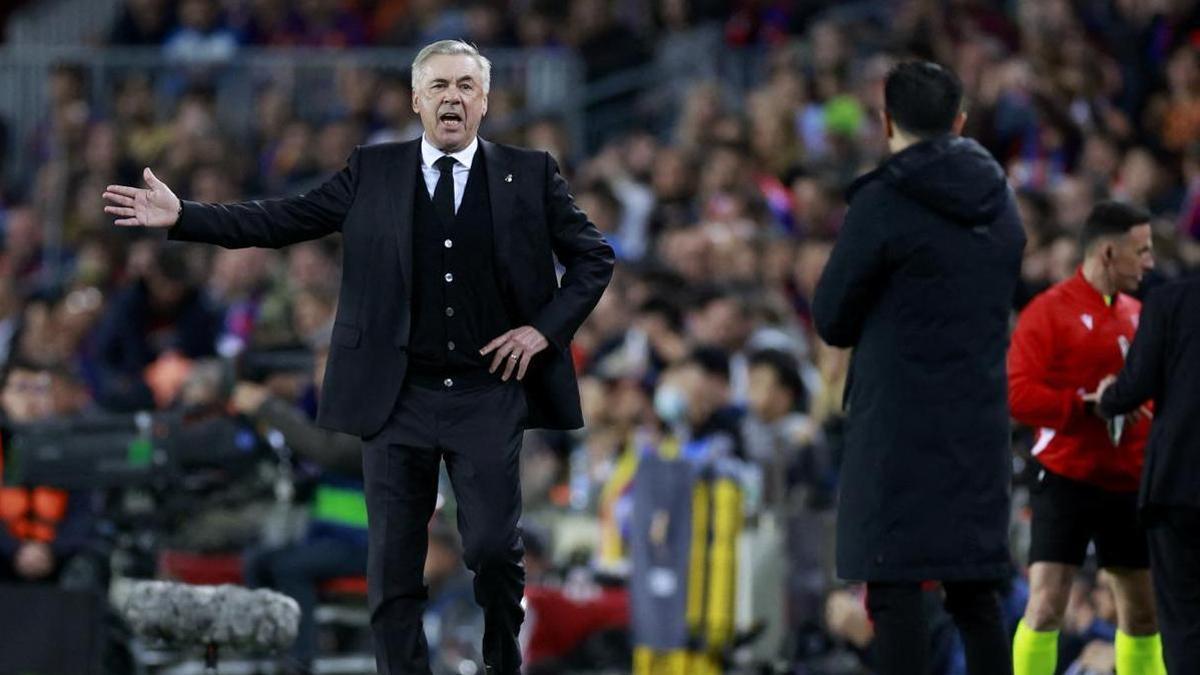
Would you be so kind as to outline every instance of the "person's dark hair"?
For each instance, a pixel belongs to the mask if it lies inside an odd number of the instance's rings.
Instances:
[[[53,378],[73,383],[80,383],[80,376],[66,365],[61,363],[42,363],[21,354],[16,354],[5,364],[0,372],[0,388],[5,387],[13,373],[17,371],[24,371],[36,373],[47,373]]]
[[[638,310],[639,315],[656,315],[661,316],[672,330],[678,331],[683,328],[682,314],[677,304],[664,296],[656,295],[650,297],[642,303]]]
[[[771,368],[780,384],[793,395],[793,410],[807,410],[807,390],[802,379],[798,363],[795,357],[788,353],[777,349],[765,349],[752,353],[749,358],[749,364],[751,368],[762,366]]]
[[[585,194],[590,194],[599,201],[604,208],[608,209],[614,218],[618,219],[621,217],[622,207],[621,203],[612,189],[607,182],[600,180],[595,180],[584,186],[579,192],[580,195]]]
[[[1081,248],[1085,255],[1094,243],[1103,238],[1125,235],[1135,226],[1150,223],[1151,215],[1142,208],[1123,202],[1107,200],[1095,204],[1083,227],[1080,239]]]
[[[928,61],[907,61],[894,66],[888,74],[885,83],[885,107],[894,125],[909,134],[922,138],[929,138],[950,132],[962,105],[963,87],[957,76],[949,69]]]
[[[730,360],[726,352],[717,347],[707,346],[700,346],[691,351],[684,363],[694,364],[707,374],[720,377],[727,381],[730,377]]]
[[[0,389],[7,385],[9,380],[14,372],[19,371],[42,372],[47,371],[46,367],[18,354],[9,359],[0,372]]]
[[[155,259],[155,268],[164,278],[178,283],[190,285],[191,279],[190,271],[187,261],[186,251],[182,246],[167,244],[160,248]]]
[[[733,300],[740,315],[744,318],[749,316],[748,305],[743,298],[751,297],[753,292],[748,288],[714,284],[704,284],[691,289],[691,296],[687,306],[693,310],[703,310],[713,303],[728,300]]]

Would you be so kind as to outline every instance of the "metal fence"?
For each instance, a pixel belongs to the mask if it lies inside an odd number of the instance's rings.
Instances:
[[[10,178],[28,175],[40,159],[31,155],[29,141],[38,127],[45,124],[49,108],[47,85],[53,68],[66,65],[80,67],[87,76],[88,95],[98,118],[109,117],[114,84],[132,74],[148,75],[153,83],[160,120],[169,117],[183,89],[196,82],[209,84],[216,96],[217,112],[222,129],[236,139],[247,138],[253,122],[257,92],[274,86],[291,98],[300,117],[316,123],[339,117],[337,81],[348,69],[365,68],[377,73],[407,76],[416,48],[309,49],[243,48],[228,60],[199,61],[170,58],[157,48],[107,48],[21,44],[0,48],[0,117],[10,126],[4,167]],[[501,88],[515,95],[516,106],[506,123],[517,126],[537,117],[553,116],[564,123],[576,152],[590,153],[615,134],[635,126],[661,135],[669,130],[689,84],[699,78],[719,82],[733,108],[739,107],[742,92],[760,82],[766,74],[766,53],[755,49],[728,49],[718,46],[664,56],[665,49],[650,64],[595,80],[586,80],[584,62],[570,49],[499,49],[486,52],[493,65],[493,89]]]
[[[298,117],[315,125],[344,116],[338,81],[354,70],[364,69],[383,76],[407,76],[417,49],[241,49],[231,58],[219,60],[184,60],[168,57],[159,48],[109,48],[21,44],[0,49],[0,120],[8,123],[8,136],[0,146],[0,168],[11,183],[33,188],[39,165],[48,160],[64,159],[73,166],[76,158],[64,156],[71,149],[55,146],[53,136],[41,132],[52,122],[49,86],[54,69],[65,66],[77,68],[85,75],[85,88],[94,119],[112,119],[115,85],[131,75],[146,76],[151,83],[159,120],[169,119],[183,92],[197,84],[207,85],[214,95],[217,122],[236,147],[249,147],[255,126],[256,104],[260,91],[273,87],[291,101]],[[743,92],[766,76],[765,53],[757,50],[716,49],[660,50],[657,58],[646,65],[588,82],[582,60],[569,49],[489,50],[493,91],[501,88],[515,96],[515,108],[502,120],[493,114],[484,125],[485,134],[502,132],[541,117],[553,117],[564,125],[577,159],[595,152],[609,139],[631,129],[641,129],[662,137],[669,133],[689,86],[698,79],[719,82],[731,109],[740,107]],[[51,173],[55,178],[41,189],[47,283],[58,279],[64,217],[70,197],[67,176]]]
[[[148,75],[155,86],[155,96],[160,118],[168,117],[177,98],[188,87],[199,82],[210,86],[216,97],[216,109],[222,128],[237,139],[252,127],[257,92],[273,86],[291,98],[300,117],[317,122],[338,116],[337,81],[349,69],[364,68],[380,74],[407,75],[415,49],[314,50],[244,49],[228,60],[208,61],[170,59],[157,49],[32,46],[24,45],[0,50],[0,115],[10,124],[8,171],[18,173],[31,171],[39,158],[32,156],[28,141],[49,115],[48,83],[51,70],[60,66],[79,67],[86,75],[89,97],[97,116],[108,117],[114,84],[133,74]],[[487,53],[493,64],[493,88],[503,88],[515,94],[520,104],[515,116],[518,122],[532,116],[553,115],[563,120],[574,139],[581,139],[585,97],[571,93],[583,91],[583,68],[575,54],[562,50],[497,50]]]

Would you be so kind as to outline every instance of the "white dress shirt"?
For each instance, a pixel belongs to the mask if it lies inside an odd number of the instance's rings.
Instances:
[[[462,200],[472,163],[478,147],[478,136],[464,149],[449,155],[457,160],[452,170],[454,189],[454,208],[456,213]],[[421,148],[422,163],[421,167],[430,198],[433,199],[437,183],[440,177],[440,172],[434,164],[439,159],[447,154],[430,144],[424,135],[422,135]]]

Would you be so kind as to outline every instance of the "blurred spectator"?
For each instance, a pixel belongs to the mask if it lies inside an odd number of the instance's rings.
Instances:
[[[687,358],[664,373],[654,396],[655,410],[682,443],[681,456],[698,463],[728,456],[743,457],[745,452],[739,426],[741,411],[731,405],[729,380],[730,374],[728,357],[718,349],[711,347],[702,347],[693,351]]]
[[[191,61],[228,60],[238,48],[238,36],[222,23],[220,9],[215,0],[181,0],[179,4],[179,24],[168,36],[163,44],[165,55],[170,58]]]
[[[309,241],[290,246],[286,249],[288,278],[294,288],[301,289],[334,286],[340,274],[339,266],[334,257],[335,253],[329,240]]]
[[[288,28],[288,22],[290,17],[287,0],[250,0],[235,9],[231,17],[231,24],[236,27],[244,43],[259,46],[281,45],[286,43],[283,38]]]
[[[458,6],[449,7],[437,0],[385,0],[377,7],[374,19],[374,32],[377,40],[385,44],[396,45],[420,45],[443,39],[457,39],[463,36],[467,29],[465,12]]]
[[[618,224],[621,219],[621,204],[607,184],[600,182],[596,182],[589,185],[585,185],[576,197],[579,208],[589,215],[590,219],[612,244],[618,259],[625,259],[629,256],[618,233]]]
[[[315,465],[319,477],[311,512],[311,523],[304,539],[278,548],[251,551],[246,555],[244,576],[248,585],[271,587],[297,600],[302,610],[298,636],[291,649],[292,667],[305,673],[311,669],[318,642],[314,614],[319,583],[332,578],[365,575],[367,557],[366,505],[361,474],[361,442],[358,438],[318,428],[310,415],[289,402],[272,396],[264,386],[241,381],[235,388],[232,399],[233,409],[251,418],[261,430],[277,430],[296,457]],[[328,355],[328,338],[317,349],[310,385],[318,397]]]
[[[1194,43],[1181,45],[1173,52],[1166,66],[1167,90],[1152,101],[1148,110],[1149,122],[1146,129],[1160,130],[1159,141],[1165,149],[1177,152],[1200,140],[1200,46]]]
[[[131,410],[154,407],[155,403],[145,376],[145,369],[163,355],[176,355],[191,359],[214,355],[219,320],[197,289],[189,274],[182,246],[160,246],[144,277],[133,279],[127,287],[117,293],[99,328],[96,344],[99,377],[92,385],[100,402],[107,407],[119,410]]]
[[[429,590],[429,600],[422,618],[429,650],[429,658],[432,672],[436,675],[454,675],[464,672],[475,672],[473,668],[482,667],[483,657],[478,647],[478,636],[483,632],[483,611],[475,604],[472,576],[463,565],[461,544],[454,528],[439,514],[432,519],[430,525],[429,545],[424,568],[424,578]]]
[[[1193,269],[1200,269],[1200,142],[1190,146],[1183,159],[1182,172],[1186,191],[1181,205],[1178,223],[1178,234],[1180,242],[1180,254],[1184,264]]]
[[[570,27],[569,40],[583,60],[585,81],[598,82],[646,64],[652,55],[640,37],[628,26],[619,21],[613,12],[610,0],[570,0],[566,25]],[[614,124],[614,129],[604,129],[609,132],[626,128],[635,102],[635,96],[625,94],[605,97],[587,106],[592,128],[603,119]],[[599,146],[595,128],[589,130],[592,136],[591,147]]]
[[[422,134],[419,120],[412,111],[410,85],[401,77],[387,77],[379,83],[378,94],[375,98],[371,118],[373,129],[367,139],[366,144],[410,140]]]
[[[264,249],[227,249],[216,252],[207,286],[208,298],[223,312],[223,326],[217,345],[217,352],[224,356],[234,356],[251,346],[269,347],[294,343],[287,289],[276,281],[275,273],[281,256],[277,252]]]
[[[363,18],[350,4],[335,0],[302,0],[299,2],[289,3],[292,7],[292,12],[282,32],[274,37],[272,44],[280,45],[343,48],[364,44],[366,40],[366,28]]]
[[[148,76],[134,74],[123,79],[116,83],[113,121],[117,128],[120,151],[125,158],[138,169],[157,160],[172,140],[170,129],[158,121],[155,114],[153,84]]]
[[[166,37],[172,18],[171,13],[174,8],[174,3],[170,3],[165,0],[126,0],[109,32],[108,39],[110,44],[126,46],[142,46],[162,44]]]
[[[512,45],[515,41],[505,16],[496,4],[485,0],[475,0],[467,5],[464,19],[466,26],[465,39],[482,49],[500,47]]]
[[[791,480],[802,479],[809,490],[830,487],[822,484],[828,479],[828,461],[814,445],[818,439],[817,430],[804,411],[807,406],[807,394],[798,365],[791,355],[775,350],[763,350],[751,354],[749,361],[749,407],[742,429],[748,457],[760,465],[767,480],[764,486],[763,501],[771,508],[783,508]]]
[[[607,0],[571,0],[568,21],[571,31],[571,40],[582,57],[587,69],[587,80],[597,80],[642,64],[647,61],[648,55],[646,47],[633,31],[614,15],[611,2]]]
[[[0,581],[13,582],[52,583],[62,578],[73,556],[90,553],[97,539],[93,529],[96,520],[95,504],[88,493],[66,491],[45,486],[28,485],[0,486]],[[14,426],[44,421],[56,416],[76,414],[88,405],[88,397],[80,383],[65,371],[47,368],[27,362],[11,361],[5,370],[3,387],[0,391],[0,438],[7,447]],[[0,452],[0,473],[3,469],[4,456]]]
[[[10,355],[14,352],[15,339],[21,324],[21,305],[11,278],[6,276],[0,276],[0,363],[8,363]]]
[[[302,343],[310,346],[318,343],[321,334],[325,331],[331,331],[334,319],[337,299],[329,285],[314,285],[297,291],[293,297],[291,323],[296,335]]]
[[[735,293],[731,288],[704,288],[695,296],[685,317],[689,332],[696,344],[715,348],[726,355],[727,361],[725,368],[732,401],[742,403],[746,401],[748,385],[748,371],[745,348],[755,328],[755,322],[751,312],[749,298]]]
[[[695,80],[715,80],[718,74],[716,60],[721,40],[721,30],[718,22],[706,15],[701,6],[707,3],[690,0],[657,0],[654,4],[654,19],[661,33],[655,48],[655,63],[661,78],[673,91],[673,96],[664,96],[664,103],[672,103],[683,98],[687,82]],[[678,112],[664,106],[663,111],[669,114]]]
[[[13,206],[7,209],[3,237],[3,264],[5,275],[27,290],[40,281],[39,276],[42,272],[44,228],[39,211],[31,205],[26,204]]]

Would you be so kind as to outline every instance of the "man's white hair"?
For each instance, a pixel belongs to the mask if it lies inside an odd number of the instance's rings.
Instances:
[[[466,55],[474,58],[479,66],[482,74],[482,88],[486,95],[490,89],[491,61],[479,53],[475,46],[462,40],[447,39],[431,43],[420,50],[414,59],[411,70],[412,75],[411,84],[414,91],[418,90],[419,82],[423,79],[426,61],[433,56],[440,55]]]

